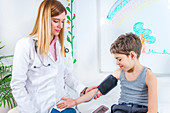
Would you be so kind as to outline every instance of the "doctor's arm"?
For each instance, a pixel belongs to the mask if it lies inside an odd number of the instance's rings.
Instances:
[[[157,80],[155,74],[153,74],[148,68],[146,72],[146,76],[145,80],[146,84],[148,87],[148,112],[146,113],[157,113],[158,112],[158,108],[157,95]]]
[[[13,68],[11,84],[10,83],[12,91],[12,92],[16,102],[19,109],[19,112],[24,113],[37,113],[37,108],[35,108],[29,96],[25,86],[26,84],[27,76],[26,74],[28,70],[29,60],[30,62],[29,55],[29,50],[28,45],[30,45],[23,42],[26,40],[19,40],[16,45],[14,56],[13,63]]]

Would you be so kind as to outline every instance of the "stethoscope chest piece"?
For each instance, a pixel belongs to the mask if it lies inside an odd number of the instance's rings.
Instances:
[[[48,67],[52,65],[50,63],[46,64],[45,65],[39,55],[37,55],[37,49],[38,45],[37,47],[37,41],[35,39],[35,49],[36,55],[40,61],[41,63],[41,65],[39,66],[34,65],[33,68],[38,68],[43,67],[41,66]]]

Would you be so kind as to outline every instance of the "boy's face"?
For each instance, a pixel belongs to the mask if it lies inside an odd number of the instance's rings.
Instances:
[[[114,53],[116,54],[113,54],[116,60],[116,63],[122,70],[127,71],[128,71],[133,68],[135,62],[134,61],[133,57],[130,55],[126,56],[128,55],[122,54]]]

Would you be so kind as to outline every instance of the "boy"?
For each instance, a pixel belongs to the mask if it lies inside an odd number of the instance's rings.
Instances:
[[[119,36],[117,40],[111,45],[110,51],[114,56],[116,60],[116,63],[120,68],[116,70],[110,75],[112,79],[117,79],[112,82],[116,82],[118,80],[120,80],[121,90],[120,97],[118,103],[118,105],[114,104],[111,108],[111,112],[114,113],[157,113],[158,108],[157,101],[157,81],[156,76],[152,73],[150,69],[140,64],[139,59],[139,57],[141,53],[142,45],[140,40],[138,36],[132,33],[127,33],[127,34]],[[64,102],[57,104],[58,109],[59,108],[66,108],[71,107],[91,99],[97,90],[98,90],[98,95],[106,94],[108,92],[104,93],[103,89],[105,90],[105,88],[101,88],[102,84],[100,84],[98,89],[94,89],[89,92],[81,97],[80,97],[76,99],[63,98]],[[114,85],[112,86],[116,86],[115,83],[109,82]],[[104,80],[105,83],[108,80]]]

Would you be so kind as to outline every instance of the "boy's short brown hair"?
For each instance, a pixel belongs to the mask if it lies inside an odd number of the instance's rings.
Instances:
[[[132,33],[127,33],[124,35],[120,35],[114,42],[111,46],[110,51],[112,54],[116,53],[120,54],[124,54],[128,56],[130,52],[131,51],[135,51],[133,52],[137,53],[137,57],[138,59],[141,53],[142,46],[141,41],[138,36]]]

